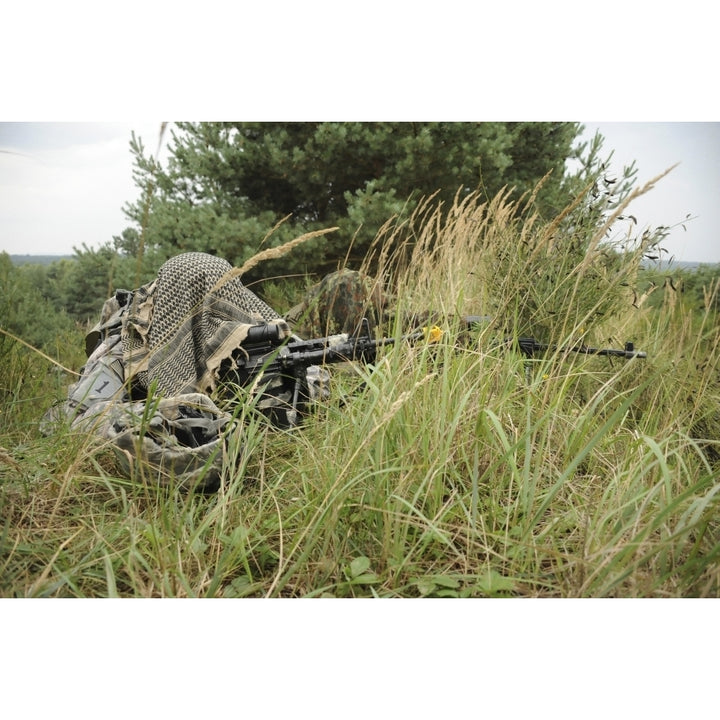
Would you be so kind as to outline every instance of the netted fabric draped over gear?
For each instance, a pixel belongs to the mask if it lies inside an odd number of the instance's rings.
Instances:
[[[295,337],[285,319],[242,284],[239,276],[227,260],[192,251],[166,261],[154,281],[132,291],[118,290],[104,305],[99,322],[86,337],[87,362],[78,381],[70,386],[64,404],[50,409],[43,422],[47,433],[58,420],[68,419],[72,427],[109,442],[124,472],[145,482],[151,479],[161,485],[208,490],[216,487],[243,451],[241,422],[232,413],[237,403],[251,403],[278,428],[294,427],[311,404],[328,399],[330,375],[325,368],[313,365],[289,372],[281,365],[254,371],[251,384],[242,373],[252,348],[268,361],[274,350],[258,340],[257,329],[248,337],[249,330],[260,323],[270,325],[260,329],[279,343]],[[344,272],[321,283],[321,291],[300,306],[354,327],[368,289],[356,273]],[[333,311],[322,309],[329,300]]]
[[[233,353],[239,351],[251,325],[264,322],[278,324],[282,337],[290,337],[290,329],[277,313],[243,285],[227,261],[202,253],[186,253],[171,259],[161,267],[155,280],[131,292],[119,289],[104,305],[100,321],[85,339],[88,358],[79,381],[69,387],[66,402],[46,414],[43,431],[50,432],[53,424],[65,416],[73,427],[110,442],[124,471],[133,477],[183,489],[211,490],[219,485],[226,461],[228,442],[240,449],[242,429],[226,410],[219,407],[208,396],[218,385],[221,362],[233,364]]]
[[[162,266],[155,281],[135,291],[123,330],[122,338],[127,377],[137,386],[147,389],[154,380],[159,392],[166,396],[192,392],[207,393],[214,389],[219,365],[246,337],[248,325],[266,321],[279,321],[281,316],[244,286],[238,277],[228,276],[233,267],[225,260],[202,253],[187,253],[171,259]]]

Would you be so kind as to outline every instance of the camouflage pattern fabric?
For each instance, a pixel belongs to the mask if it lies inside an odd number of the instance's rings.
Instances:
[[[243,286],[239,278],[226,275],[233,267],[224,260],[202,253],[187,253],[168,260],[160,269],[156,280],[132,292],[121,290],[105,302],[99,323],[89,332],[85,342],[88,359],[79,381],[70,386],[63,406],[49,410],[43,421],[43,432],[50,432],[53,423],[67,419],[74,428],[109,441],[124,471],[133,478],[186,490],[190,489],[211,490],[218,487],[230,437],[238,431],[227,412],[219,409],[208,395],[216,383],[221,362],[230,358],[245,338],[249,325],[265,321],[280,324],[283,335],[290,336],[289,328],[276,312]],[[159,394],[146,400],[145,395],[153,382]]]
[[[258,322],[278,323],[285,338],[292,334],[285,320],[228,272],[233,268],[227,261],[201,253],[187,253],[168,260],[160,269],[156,280],[134,291],[120,290],[104,304],[99,323],[87,334],[86,348],[89,358],[79,381],[70,386],[64,405],[47,412],[44,431],[57,420],[68,420],[75,428],[109,442],[126,474],[136,479],[183,490],[215,490],[219,485],[231,445],[238,452],[242,429],[208,397],[218,383],[221,364],[233,363],[233,352],[241,348],[249,326]],[[357,272],[344,270],[324,278],[290,314],[309,337],[354,331],[363,317],[378,323],[384,298],[378,284]],[[292,391],[281,377],[270,378],[256,407],[283,426],[296,425],[296,419],[288,417]],[[308,368],[309,400],[327,399],[329,375],[325,368]],[[157,396],[145,398],[151,385],[157,386]]]
[[[86,356],[90,357],[101,342],[105,339],[112,336],[120,336],[122,324],[128,306],[133,296],[132,292],[120,289],[104,303],[99,321],[87,334],[85,340]]]
[[[224,464],[227,460],[227,437],[236,430],[230,416],[221,410],[204,394],[192,393],[159,400],[148,409],[144,401],[116,405],[109,411],[106,434],[126,475],[133,479],[185,491],[213,492],[219,488]]]
[[[308,291],[304,300],[285,314],[285,318],[299,335],[310,338],[342,333],[354,334],[363,318],[367,318],[372,329],[381,322],[385,303],[384,291],[378,281],[357,271],[343,269],[325,277]]]

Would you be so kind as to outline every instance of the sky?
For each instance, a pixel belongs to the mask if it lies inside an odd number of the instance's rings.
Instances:
[[[161,121],[104,123],[70,122],[0,122],[0,250],[12,254],[72,254],[74,247],[96,247],[110,241],[129,225],[121,209],[126,203],[137,199],[139,194],[132,177],[133,158],[130,152],[130,139],[133,131],[142,138],[147,150],[156,151]]]
[[[583,122],[585,129],[583,139],[591,138],[597,131],[605,138],[601,157],[607,157],[611,151],[610,174],[620,175],[623,167],[628,166],[634,161],[637,172],[636,187],[641,187],[670,168],[677,165],[647,193],[633,201],[626,211],[637,218],[640,227],[668,226],[672,228],[663,246],[668,251],[664,258],[687,262],[720,263],[720,122],[619,122],[601,123]]]
[[[129,146],[132,131],[141,137],[148,151],[157,152],[162,121],[108,123],[66,122],[0,122],[0,250],[11,254],[52,255],[73,254],[73,248],[96,247],[110,241],[129,224],[122,211],[124,204],[137,199],[139,192],[132,179],[132,157]],[[665,245],[665,258],[688,262],[719,263],[720,255],[720,123],[668,122],[597,123],[583,122],[587,139],[599,131],[604,138],[602,157],[612,156],[609,173],[619,174],[624,166],[636,161],[638,187],[676,164],[680,164],[648,193],[636,200],[627,210],[637,218],[640,227],[673,226]],[[158,154],[162,162],[166,157],[168,131]]]

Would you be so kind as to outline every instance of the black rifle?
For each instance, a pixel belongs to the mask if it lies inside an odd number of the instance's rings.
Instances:
[[[308,380],[308,367],[357,361],[367,364],[374,363],[379,348],[404,341],[414,343],[425,339],[433,343],[442,333],[438,328],[424,329],[397,338],[387,337],[376,339],[371,338],[368,321],[364,319],[355,335],[341,334],[306,340],[284,338],[281,329],[275,324],[260,324],[250,327],[246,338],[239,349],[233,353],[233,364],[226,361],[220,367],[220,377],[225,384],[247,387],[259,380],[260,399],[258,406],[277,425],[284,427],[296,425],[313,395]]]
[[[307,340],[285,338],[277,324],[260,324],[250,327],[246,338],[239,349],[233,353],[233,363],[225,362],[221,367],[221,377],[225,383],[248,387],[258,380],[260,393],[273,401],[258,406],[278,425],[284,427],[296,425],[312,395],[308,382],[308,367],[356,361],[374,364],[379,348],[402,342],[437,341],[443,332],[437,327],[425,328],[398,338],[388,337],[371,339],[368,321],[364,319],[355,335],[341,334]],[[629,358],[645,358],[647,353],[635,351],[632,343],[626,343],[624,350],[592,348],[583,346],[567,348],[571,352]],[[558,349],[558,346],[541,343],[532,338],[519,338],[515,342],[523,354],[529,357],[539,352]],[[490,318],[475,316],[468,316],[462,319],[466,329],[476,328]]]
[[[633,342],[626,342],[623,349],[603,348],[595,348],[583,345],[566,347],[538,342],[538,341],[531,337],[521,337],[514,341],[522,353],[527,357],[532,357],[538,353],[550,351],[570,352],[591,355],[615,357],[619,357],[627,359],[638,358],[646,358],[647,354],[642,351],[635,351]]]

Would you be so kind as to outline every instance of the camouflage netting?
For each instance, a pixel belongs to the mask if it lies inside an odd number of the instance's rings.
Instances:
[[[364,318],[368,320],[371,330],[382,322],[386,299],[382,288],[378,281],[361,273],[347,269],[343,269],[324,277],[319,283],[310,288],[304,300],[287,312],[285,318],[299,334],[308,337],[319,337],[339,333],[353,334],[358,328],[360,321]]]
[[[281,320],[278,314],[243,285],[238,277],[227,278],[233,267],[226,261],[203,253],[187,253],[168,260],[159,270],[157,279],[134,293],[122,331],[122,343],[127,376],[138,386],[147,390],[153,381],[159,392],[169,396],[189,392],[209,392],[214,389],[220,364],[245,340],[248,326],[260,322]]]

